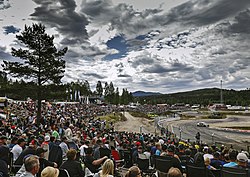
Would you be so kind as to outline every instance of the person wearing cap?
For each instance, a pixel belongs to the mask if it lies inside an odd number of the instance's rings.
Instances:
[[[176,148],[175,145],[171,144],[169,144],[167,148],[167,153],[165,154],[164,155],[165,158],[169,160],[171,160],[171,162],[173,165],[173,167],[177,168],[182,172],[183,172],[182,165],[181,167],[181,162],[179,158],[175,153]]]
[[[246,154],[241,152],[241,154],[240,152],[237,156],[237,165],[233,168],[247,168],[248,160],[248,158]]]
[[[25,141],[23,138],[19,138],[21,139],[18,139],[17,144],[13,147],[11,151],[13,155],[13,160],[15,163],[16,160],[22,152],[26,142]]]
[[[45,153],[48,151],[40,147],[36,149],[36,154],[39,158],[40,168],[39,172],[37,173],[37,177],[40,177],[41,176],[41,172],[45,167],[49,166],[53,167],[57,167],[57,164],[55,162],[51,162],[45,159]]]
[[[42,142],[41,147],[46,150],[45,155],[46,156],[44,156],[46,160],[48,160],[49,154],[49,150],[50,136],[49,135],[45,135],[44,142]]]

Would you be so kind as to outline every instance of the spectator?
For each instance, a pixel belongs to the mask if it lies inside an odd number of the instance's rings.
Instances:
[[[168,177],[182,177],[182,175],[181,171],[177,168],[171,167],[168,172]]]
[[[155,155],[156,155],[160,156],[162,147],[160,142],[159,142],[155,144],[156,148]]]
[[[99,171],[99,167],[100,168],[102,163],[107,159],[109,158],[106,156],[103,157],[99,159],[94,159],[93,154],[93,150],[90,146],[89,148],[86,148],[85,151],[86,155],[85,160],[85,164],[88,169],[93,173],[97,173]]]
[[[37,156],[39,157],[40,169],[36,176],[39,177],[41,176],[41,172],[44,168],[48,166],[57,167],[57,164],[53,162],[51,162],[45,159],[45,152],[47,152],[47,150],[45,150],[42,148],[37,148],[36,153]]]
[[[112,160],[108,159],[107,159],[102,166],[102,170],[94,175],[94,177],[113,177],[114,175],[114,164]]]
[[[66,137],[64,137],[63,136],[62,141],[59,146],[60,146],[62,151],[62,154],[63,160],[66,156],[67,152],[69,149],[67,143],[68,141]]]
[[[132,166],[132,168],[131,166],[125,175],[125,177],[141,177],[142,174],[141,173],[140,169],[136,166]]]
[[[239,153],[237,156],[237,165],[233,167],[238,168],[247,168],[248,158],[245,153]]]
[[[51,167],[47,167],[43,169],[41,173],[41,177],[58,177],[59,175],[59,170],[55,168]]]
[[[212,160],[211,158],[211,163],[210,164],[217,169],[219,169],[226,163],[224,161],[220,160],[220,152],[216,151],[218,152],[216,152],[213,154],[214,158]]]
[[[15,162],[18,157],[19,157],[22,152],[26,142],[25,141],[23,138],[19,138],[21,139],[18,139],[17,144],[13,147],[11,151],[13,155],[13,161]]]
[[[8,167],[7,162],[3,159],[2,159],[4,156],[4,151],[1,151],[1,148],[4,148],[2,147],[0,147],[0,173],[0,177],[9,177],[8,171]]]
[[[207,169],[212,170],[216,170],[216,168],[210,165],[211,161],[207,156],[206,159],[205,158],[204,163],[207,168]]]
[[[205,161],[206,158],[213,159],[214,158],[212,154],[212,152],[211,148],[210,148],[207,146],[205,146],[203,150],[204,154],[203,157]]]
[[[27,157],[24,162],[25,170],[26,171],[19,176],[20,177],[35,177],[36,175],[39,171],[39,166],[40,168],[38,157],[33,155],[32,155],[28,157]]]
[[[230,162],[223,165],[223,167],[233,167],[237,165],[236,160],[237,156],[237,152],[234,150],[233,150],[229,152],[229,160]]]
[[[81,163],[75,160],[76,159],[76,155],[77,153],[75,149],[70,149],[67,153],[67,161],[66,161],[62,164],[60,168],[62,169],[66,169],[68,172],[70,176],[71,177],[83,177],[85,174],[83,169],[82,168]]]

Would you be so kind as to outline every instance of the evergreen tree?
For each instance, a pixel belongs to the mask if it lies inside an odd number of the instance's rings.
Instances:
[[[117,86],[114,97],[114,104],[117,105],[119,104],[120,98],[119,99],[120,95],[119,97],[119,90]]]
[[[105,83],[104,90],[104,97],[107,101],[109,94],[109,85],[106,81]]]
[[[57,50],[53,42],[54,38],[53,36],[49,36],[45,31],[45,27],[41,24],[34,24],[31,26],[25,26],[25,28],[21,35],[16,35],[16,38],[26,47],[17,49],[12,48],[12,54],[14,57],[18,57],[24,61],[22,62],[14,62],[4,61],[3,67],[5,71],[6,71],[14,77],[33,79],[35,80],[37,87],[37,124],[40,125],[41,113],[41,108],[42,90],[44,85],[51,82],[56,84],[60,83],[65,71],[65,61],[61,58],[67,53],[67,47],[61,50]]]
[[[96,87],[96,89],[97,95],[101,97],[103,94],[103,89],[101,81],[98,81]]]

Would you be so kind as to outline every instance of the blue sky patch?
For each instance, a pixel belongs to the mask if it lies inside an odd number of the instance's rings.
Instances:
[[[107,41],[106,45],[111,49],[115,49],[119,51],[119,53],[114,54],[105,56],[104,60],[111,60],[121,58],[127,55],[129,45],[127,43],[123,36],[117,36],[113,38],[108,41]]]
[[[20,30],[20,29],[15,27],[12,25],[10,26],[4,26],[3,29],[5,30],[4,33],[4,34],[9,35],[7,34],[13,33],[14,34],[19,32]]]

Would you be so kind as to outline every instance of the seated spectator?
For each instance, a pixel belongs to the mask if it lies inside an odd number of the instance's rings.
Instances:
[[[182,177],[182,175],[181,171],[177,168],[171,167],[168,172],[168,177]]]
[[[203,156],[205,161],[206,158],[213,159],[214,158],[212,154],[212,152],[211,148],[210,148],[207,146],[205,146],[203,150],[204,154]]]
[[[248,162],[248,158],[245,153],[239,153],[237,156],[237,165],[233,167],[238,168],[247,168]]]
[[[8,170],[8,166],[5,160],[1,158],[4,157],[4,154],[1,153],[5,152],[0,150],[0,177],[9,177]],[[1,146],[0,148],[2,148]]]
[[[156,148],[155,155],[159,155],[160,157],[162,147],[160,142],[159,142],[155,144]]]
[[[69,177],[69,175],[67,171],[63,169],[59,169],[52,167],[46,167],[46,168],[42,170],[41,175],[41,177]]]
[[[211,160],[207,157],[204,161],[205,166],[210,170],[216,170],[216,168],[210,165]]]
[[[25,141],[23,138],[21,138],[17,140],[17,144],[15,145],[14,146],[11,151],[13,154],[13,159],[14,163],[16,160],[22,152],[26,142]]]
[[[141,173],[140,169],[136,166],[132,166],[132,168],[131,166],[127,172],[126,171],[125,177],[141,177],[142,174]]]
[[[47,167],[43,169],[41,173],[41,177],[58,177],[59,175],[59,170],[55,168],[51,167]]]
[[[35,177],[36,175],[39,171],[40,166],[39,165],[39,161],[37,156],[33,155],[30,155],[32,156],[27,157],[24,162],[25,170],[26,171],[19,176],[20,177]]]
[[[69,149],[67,143],[68,141],[66,137],[62,137],[62,141],[59,146],[60,146],[60,147],[62,151],[62,154],[63,160],[66,156],[67,152]]]
[[[67,152],[66,156],[67,154],[67,161],[66,161],[62,164],[60,168],[62,169],[66,169],[68,172],[70,176],[71,177],[81,177],[85,175],[84,170],[82,168],[81,163],[75,160],[76,159],[76,155],[77,153],[75,149],[71,149]]]
[[[109,158],[106,156],[103,157],[99,159],[94,159],[93,154],[93,148],[89,147],[90,148],[86,148],[85,151],[86,154],[84,162],[87,168],[93,173],[97,173],[99,171],[99,167],[100,168],[102,163],[107,159]]]
[[[214,158],[212,159],[211,160],[211,164],[210,162],[211,166],[212,166],[216,168],[216,169],[220,169],[225,163],[224,161],[220,160],[220,152],[216,151],[218,152],[216,152],[213,154]]]
[[[237,153],[235,150],[233,150],[229,152],[229,160],[230,162],[223,165],[223,167],[233,167],[237,165],[236,161]]]
[[[23,150],[21,154],[19,156],[14,163],[16,164],[14,165],[22,165],[24,160],[24,157],[30,154],[35,155],[36,155],[36,149],[38,144],[37,140],[33,139],[29,144],[29,146]]]
[[[47,152],[47,150],[45,150],[42,148],[37,148],[36,153],[37,156],[39,157],[40,169],[36,176],[39,177],[41,176],[41,173],[44,168],[48,166],[57,167],[57,164],[53,162],[51,162],[45,159],[45,152]]]
[[[114,175],[114,164],[112,160],[108,159],[107,159],[102,166],[102,170],[94,175],[94,177],[113,177]]]

